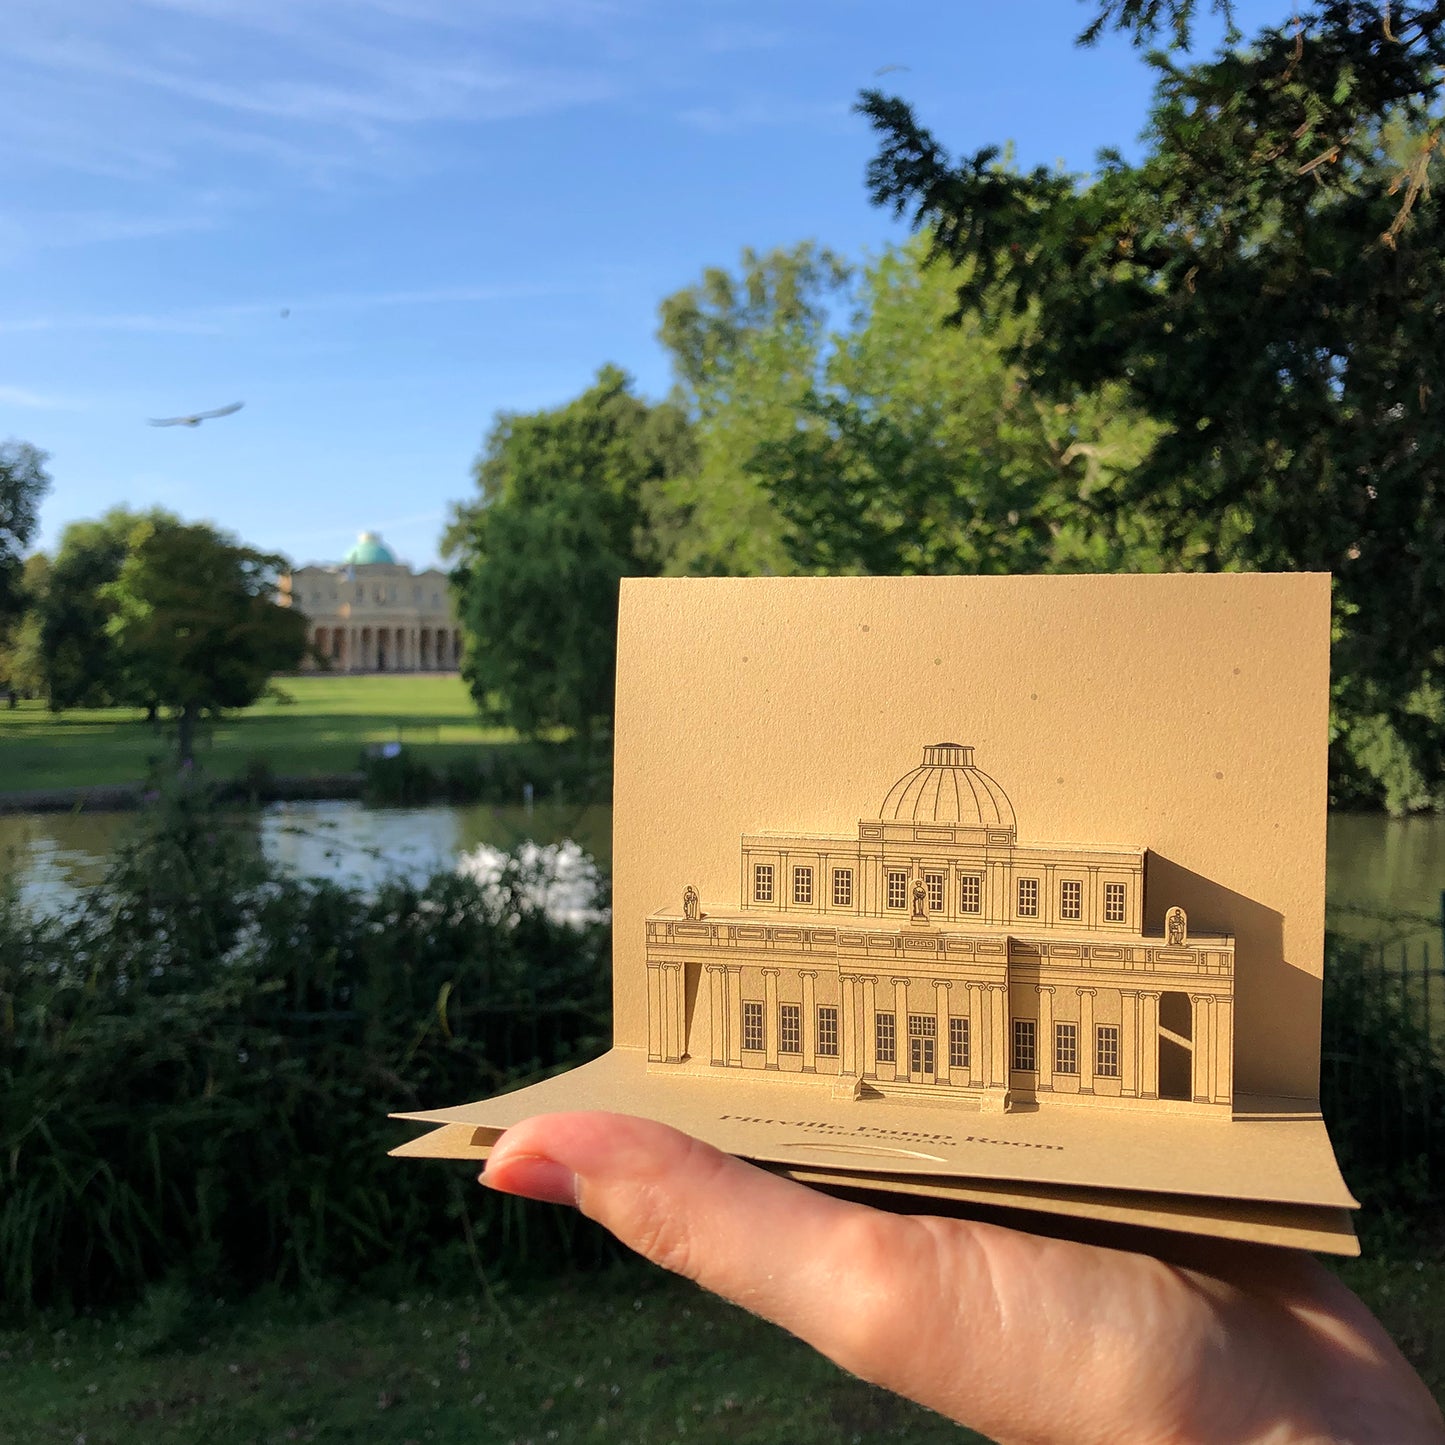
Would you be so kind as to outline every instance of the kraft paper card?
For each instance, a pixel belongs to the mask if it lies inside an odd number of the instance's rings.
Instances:
[[[1349,1196],[1318,1113],[1330,591],[1322,574],[1139,577],[645,580],[624,581],[620,604],[614,807],[614,1049],[594,1063],[503,1097],[404,1116],[441,1127],[395,1152],[408,1156],[481,1158],[503,1128],[540,1111],[602,1107],[662,1119],[732,1152],[820,1186],[879,1190],[958,1206],[997,1207],[1353,1253]]]

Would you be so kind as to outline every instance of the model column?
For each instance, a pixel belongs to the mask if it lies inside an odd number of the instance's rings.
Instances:
[[[1140,1098],[1158,1099],[1159,1068],[1159,992],[1140,992]]]
[[[1213,1097],[1215,1102],[1228,1104],[1232,1102],[1232,1065],[1233,1053],[1232,1030],[1232,999],[1227,997],[1216,997],[1213,1004],[1214,1022],[1214,1090]]]
[[[706,971],[708,978],[709,1014],[711,1038],[710,1049],[710,1062],[714,1065],[725,1065],[727,1061],[727,1037],[726,968],[721,965],[707,964]]]
[[[817,1029],[815,1000],[816,996],[816,971],[804,969],[801,973],[802,989],[801,1025],[802,1041],[802,1069],[806,1072],[814,1072],[816,1068],[816,1037]]]
[[[667,1062],[679,1062],[687,1056],[687,1048],[684,991],[682,981],[683,970],[681,963],[667,965],[665,972],[669,998],[668,1016],[671,1036],[668,1043]]]
[[[1038,1070],[1038,1090],[1051,1090],[1054,1058],[1053,986],[1043,984],[1039,989],[1039,1019],[1036,1062]]]
[[[1137,1097],[1139,1090],[1139,998],[1137,990],[1121,990],[1120,1066],[1121,1072],[1121,1097]]]
[[[1205,1103],[1211,1102],[1212,1047],[1213,1037],[1212,996],[1207,994],[1190,995],[1193,1012],[1192,1095],[1194,1102]]]
[[[727,971],[728,1063],[734,1067],[741,1067],[741,1034],[742,1012],[741,987],[741,965],[729,965]]]
[[[840,1074],[846,1077],[856,1077],[859,1069],[859,1056],[857,1044],[858,1011],[857,1000],[857,976],[845,975],[840,978],[840,1021]]]
[[[908,1079],[910,1072],[910,1039],[908,1027],[908,979],[895,977],[891,980],[894,986],[895,1037],[895,1079]]]
[[[777,982],[779,969],[766,967],[761,970],[764,978],[765,1069],[778,1070],[778,1045],[779,1027]]]
[[[989,1009],[990,1056],[989,1081],[991,1087],[1007,1088],[1009,1078],[1007,1010],[1006,985],[990,985],[988,990],[990,998]]]
[[[876,978],[865,977],[862,984],[863,997],[862,1020],[863,1073],[866,1078],[877,1078]]]
[[[1093,1094],[1094,1088],[1096,1053],[1096,1045],[1094,1015],[1094,1001],[1096,990],[1092,988],[1079,988],[1078,992],[1079,998],[1078,1052],[1079,1090],[1081,1094]]]
[[[969,984],[967,988],[969,1024],[969,1086],[973,1088],[982,1087],[984,1080],[984,1071],[989,1043],[989,1032],[985,1015],[981,1002],[982,990],[977,984]]]
[[[949,985],[947,981],[933,980],[936,991],[936,1007],[935,1082],[947,1083],[951,1082],[949,1059],[950,1038],[949,1029]]]

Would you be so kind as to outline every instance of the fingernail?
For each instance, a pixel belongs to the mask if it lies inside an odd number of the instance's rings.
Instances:
[[[516,1195],[538,1201],[576,1206],[578,1202],[578,1181],[576,1175],[564,1166],[544,1157],[524,1155],[505,1159],[495,1166],[489,1161],[479,1179],[480,1183],[498,1192]]]

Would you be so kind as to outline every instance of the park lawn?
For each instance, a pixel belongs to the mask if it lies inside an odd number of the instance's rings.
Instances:
[[[511,730],[482,725],[464,683],[454,674],[388,674],[364,676],[301,676],[276,679],[285,700],[271,697],[204,727],[197,747],[197,762],[220,779],[262,769],[282,778],[352,773],[367,745],[401,740],[417,758],[435,767],[473,752],[479,744],[515,741]],[[13,710],[0,707],[0,792],[138,782],[171,757],[175,744],[173,728],[151,729],[140,709],[80,709],[52,715],[40,702],[25,702]]]
[[[850,1377],[783,1332],[682,1282],[636,1266],[605,1275],[510,1291],[483,1287],[462,1298],[415,1296],[394,1303],[359,1301],[333,1310],[282,1302],[187,1318],[181,1296],[155,1291],[151,1306],[118,1323],[83,1319],[63,1329],[0,1335],[0,1438],[35,1445],[193,1445],[196,1441],[435,1442],[439,1445],[503,1445],[507,1442],[715,1442],[719,1445],[831,1445],[896,1441],[917,1445],[967,1445],[982,1438]]]

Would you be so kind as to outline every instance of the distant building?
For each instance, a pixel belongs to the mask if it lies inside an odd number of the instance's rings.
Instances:
[[[309,640],[317,654],[328,660],[332,671],[347,673],[441,671],[456,670],[460,661],[461,637],[445,573],[433,568],[418,573],[399,561],[377,533],[363,532],[339,564],[311,564],[280,577],[279,602],[306,614]],[[316,671],[317,663],[308,657],[303,669]]]

